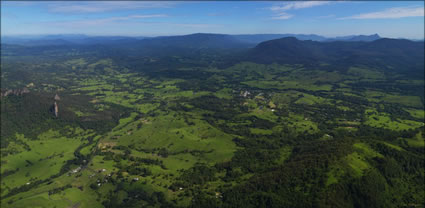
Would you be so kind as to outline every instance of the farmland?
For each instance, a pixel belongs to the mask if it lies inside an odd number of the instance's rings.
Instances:
[[[62,60],[52,60],[30,66],[26,70],[28,77],[13,77],[14,64],[33,62],[25,59],[16,62],[10,57],[4,57],[11,62],[2,68],[2,78],[9,88],[29,87],[29,94],[2,96],[2,125],[9,127],[2,132],[1,185],[1,207],[150,207],[169,206],[184,207],[229,206],[239,205],[262,196],[249,194],[253,186],[262,194],[272,195],[272,189],[283,197],[288,203],[305,194],[311,200],[330,197],[326,203],[339,203],[331,200],[348,193],[337,191],[353,183],[356,190],[364,190],[364,186],[384,188],[396,203],[423,204],[423,171],[424,125],[423,94],[414,89],[423,88],[423,80],[412,80],[407,84],[392,82],[394,74],[366,66],[354,66],[339,70],[318,70],[313,65],[265,64],[242,62],[229,66],[192,66],[138,70],[115,59],[96,57],[79,57]],[[48,110],[57,93],[60,97],[58,118]],[[22,110],[37,117],[22,117]],[[32,107],[32,102],[39,103],[41,107]],[[399,183],[405,183],[403,187],[395,186]],[[293,187],[291,181],[298,181]]]

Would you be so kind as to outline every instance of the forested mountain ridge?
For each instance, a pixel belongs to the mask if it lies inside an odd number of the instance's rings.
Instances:
[[[334,64],[358,64],[379,65],[384,67],[394,65],[393,68],[404,68],[403,70],[422,72],[423,77],[424,57],[424,43],[407,40],[382,38],[371,42],[347,42],[339,41],[329,42],[301,41],[295,38],[291,37],[263,42],[259,44],[248,53],[249,55],[245,60],[255,60],[261,63],[306,63],[331,62]]]

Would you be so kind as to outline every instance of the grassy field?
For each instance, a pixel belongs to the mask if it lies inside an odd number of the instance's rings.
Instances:
[[[364,112],[366,113],[368,120],[364,123],[366,124],[375,127],[385,128],[389,129],[398,130],[402,130],[416,128],[424,126],[424,123],[422,122],[413,121],[409,120],[403,120],[399,119],[393,120],[387,115],[389,114],[376,112],[377,111],[369,109]]]
[[[2,164],[1,168],[2,172],[19,169],[19,171],[2,179],[2,185],[5,189],[14,188],[21,186],[30,185],[33,181],[42,180],[48,178],[52,175],[57,174],[63,165],[65,161],[74,158],[74,152],[76,148],[85,142],[77,138],[66,138],[54,131],[49,131],[40,135],[38,140],[32,141],[25,138],[21,135],[17,135],[18,139],[22,142],[31,147],[31,151],[23,151],[17,154],[2,157]]]
[[[368,145],[364,143],[356,143],[352,145],[354,151],[343,158],[335,165],[331,167],[330,171],[327,174],[328,178],[326,182],[327,186],[338,183],[344,176],[349,175],[356,178],[360,178],[364,173],[367,169],[373,168],[370,163],[374,158],[383,158],[384,156],[374,150]]]
[[[299,65],[258,64],[243,62],[225,69],[209,68],[183,68],[174,70],[188,76],[187,80],[176,75],[171,76],[131,72],[127,69],[119,69],[111,59],[91,60],[80,58],[67,60],[64,65],[72,70],[59,78],[73,83],[65,88],[58,83],[35,86],[37,90],[67,89],[65,95],[84,95],[90,97],[89,102],[69,108],[80,121],[91,122],[95,115],[104,113],[113,108],[121,107],[116,124],[107,131],[101,133],[91,130],[67,126],[62,129],[50,129],[31,139],[20,133],[3,151],[11,152],[1,158],[2,178],[1,196],[8,196],[0,202],[3,207],[103,207],[102,203],[114,193],[118,183],[128,190],[142,190],[148,193],[162,192],[168,201],[175,201],[176,205],[189,206],[196,190],[202,190],[217,198],[216,192],[249,181],[254,174],[245,172],[242,165],[230,170],[222,170],[214,173],[215,180],[208,180],[203,183],[175,190],[169,188],[192,168],[200,164],[209,167],[235,162],[235,155],[251,145],[258,147],[258,151],[251,154],[263,157],[260,162],[266,162],[267,157],[277,157],[272,160],[275,169],[281,168],[302,143],[317,140],[329,142],[339,139],[341,134],[347,134],[349,138],[357,139],[355,135],[363,125],[379,129],[399,132],[423,128],[423,104],[420,95],[406,95],[397,91],[357,87],[358,82],[378,82],[386,79],[387,75],[381,71],[365,67],[351,67],[346,72],[335,70],[324,71],[306,68]],[[326,186],[337,184],[346,177],[362,178],[368,170],[374,169],[374,159],[385,157],[365,141],[356,141],[350,148],[350,152],[336,158],[326,173]],[[400,146],[394,141],[378,141],[395,151],[407,151],[409,147],[418,148],[424,147],[424,139],[421,132],[410,138],[399,138],[395,141],[405,141],[408,146]],[[88,160],[84,163],[72,164],[69,171],[61,175],[57,175],[66,162],[76,159],[76,155],[82,155]],[[20,187],[30,187],[9,197],[10,190]],[[121,190],[116,192],[118,201],[126,198],[126,193]],[[263,147],[276,142],[267,155]],[[391,115],[394,109],[404,116]],[[87,106],[95,106],[93,112],[87,110]],[[230,181],[224,181],[225,177],[235,177]],[[237,176],[228,176],[231,170]],[[415,81],[416,85],[424,85],[419,81]],[[198,73],[200,77],[190,77]],[[33,186],[38,181],[43,181]]]

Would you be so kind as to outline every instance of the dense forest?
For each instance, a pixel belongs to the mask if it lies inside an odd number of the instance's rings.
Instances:
[[[269,40],[265,36],[253,37],[206,34],[145,39],[59,41],[40,42],[29,44],[9,43],[1,45],[1,207],[272,207],[425,207],[424,119],[424,42],[374,37],[371,41],[314,41],[285,37]]]

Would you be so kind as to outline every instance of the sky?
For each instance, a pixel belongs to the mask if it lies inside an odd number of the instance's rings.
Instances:
[[[81,34],[101,36],[115,35],[128,36],[148,36],[179,35],[195,33],[246,34],[316,34],[328,37],[363,34],[368,35],[376,33],[383,37],[418,39],[424,39],[424,1],[283,1],[279,2],[273,1],[202,1],[170,1],[104,1],[50,1],[46,2],[40,1],[27,2],[21,1],[1,1],[1,35],[34,35],[57,34]]]

